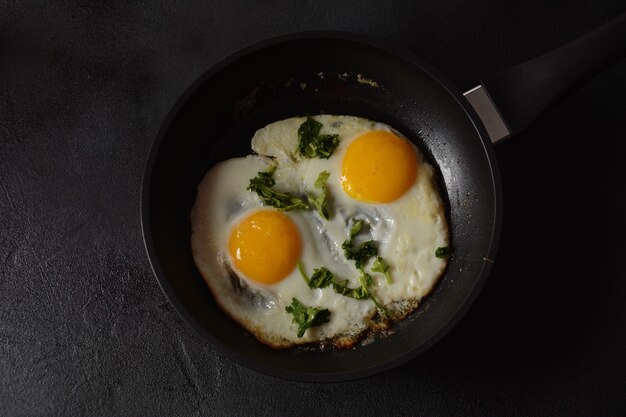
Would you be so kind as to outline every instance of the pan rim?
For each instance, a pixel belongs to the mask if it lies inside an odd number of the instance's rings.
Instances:
[[[176,101],[164,120],[150,148],[143,173],[140,198],[140,212],[141,226],[144,245],[153,274],[165,296],[185,322],[213,344],[218,352],[253,370],[275,377],[304,382],[340,382],[356,380],[382,373],[409,361],[430,348],[444,337],[461,319],[467,312],[480,292],[490,272],[498,247],[502,224],[502,190],[500,174],[494,150],[482,123],[473,109],[459,91],[435,69],[405,49],[358,34],[340,31],[307,31],[292,33],[270,38],[247,46],[226,57],[206,71],[191,84]],[[489,249],[484,258],[488,260],[484,262],[474,286],[456,310],[452,317],[424,342],[411,350],[388,361],[353,370],[321,373],[298,371],[277,367],[239,353],[216,338],[195,320],[187,308],[175,294],[165,274],[161,268],[152,237],[150,221],[150,192],[157,155],[172,123],[190,97],[206,82],[221,70],[247,55],[272,46],[295,41],[324,40],[328,39],[355,42],[365,46],[379,49],[396,56],[421,69],[452,96],[471,121],[482,143],[491,174],[492,190],[494,197],[494,208]]]

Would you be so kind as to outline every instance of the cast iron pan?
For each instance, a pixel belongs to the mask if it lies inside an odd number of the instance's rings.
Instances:
[[[502,200],[499,176],[490,138],[481,120],[465,98],[429,66],[408,53],[346,33],[320,32],[290,35],[258,44],[233,55],[202,76],[183,96],[167,118],[150,153],[144,178],[141,209],[144,238],[151,264],[164,292],[183,317],[221,351],[246,366],[271,375],[305,381],[342,381],[367,376],[392,368],[414,357],[434,344],[460,319],[480,291],[494,261],[502,217]],[[255,131],[271,122],[294,116],[322,113],[360,116],[392,125],[417,144],[437,169],[440,189],[446,201],[455,256],[435,289],[409,318],[395,325],[393,334],[369,344],[346,350],[323,350],[311,347],[275,350],[259,342],[220,310],[195,266],[191,255],[189,214],[195,198],[196,186],[207,170],[219,161],[250,154],[250,139]],[[597,58],[595,66],[608,64]],[[544,99],[546,107],[554,97]]]

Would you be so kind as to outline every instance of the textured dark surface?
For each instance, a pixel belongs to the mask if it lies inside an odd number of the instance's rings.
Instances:
[[[143,247],[139,217],[139,191],[145,159],[163,118],[184,89],[209,67],[238,48],[267,37],[305,29],[349,30],[403,46],[434,65],[460,89],[471,88],[482,76],[540,54],[626,11],[624,1],[504,2],[480,1],[365,2],[358,6],[328,2],[263,2],[254,7],[245,2],[143,2],[0,2],[0,416],[63,415],[429,415],[625,416],[626,412],[626,265],[626,203],[623,156],[626,152],[626,62],[622,61],[543,117],[530,130],[496,148],[503,178],[505,215],[500,250],[492,274],[477,302],[456,328],[430,351],[400,368],[375,377],[349,383],[320,385],[288,382],[255,373],[221,356],[176,315],[152,276]]]

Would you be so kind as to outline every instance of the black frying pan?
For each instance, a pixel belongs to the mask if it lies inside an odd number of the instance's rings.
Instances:
[[[597,50],[601,40],[626,38],[624,17],[578,42],[576,48],[568,47],[525,67],[534,69],[529,73],[516,68],[489,78],[466,98],[426,64],[402,51],[343,33],[307,33],[283,37],[255,45],[228,58],[199,79],[179,101],[164,124],[150,154],[144,178],[141,211],[145,243],[154,272],[168,298],[188,322],[226,354],[248,367],[276,376],[309,381],[341,381],[371,375],[403,363],[433,345],[461,318],[481,289],[495,257],[502,216],[501,186],[491,142],[520,130],[573,85],[622,56],[624,45]],[[434,291],[411,317],[395,325],[393,335],[350,350],[323,350],[312,347],[275,350],[260,343],[218,308],[191,257],[189,213],[195,199],[196,185],[208,169],[221,160],[250,154],[250,137],[258,129],[274,121],[298,115],[321,113],[353,115],[384,122],[399,130],[421,148],[438,171],[440,188],[446,199],[455,255]],[[571,57],[586,55],[587,64],[571,69]],[[563,69],[564,62],[570,66],[567,79],[553,77]],[[507,90],[516,90],[517,101],[508,99]],[[540,87],[536,95],[527,86]],[[555,88],[545,94],[545,84]]]

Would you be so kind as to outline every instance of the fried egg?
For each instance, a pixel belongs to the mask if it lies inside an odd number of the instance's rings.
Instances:
[[[251,148],[256,154],[221,162],[208,171],[198,186],[196,200],[191,213],[192,251],[196,265],[222,309],[261,341],[275,348],[282,348],[305,343],[330,343],[339,347],[351,346],[370,331],[406,317],[433,288],[446,266],[446,259],[434,256],[436,249],[450,244],[444,205],[437,189],[434,170],[417,147],[396,130],[385,124],[351,116],[318,115],[313,118],[322,125],[321,134],[338,135],[339,144],[328,159],[302,157],[298,152],[298,129],[307,118],[297,117],[275,122],[257,131],[251,140]],[[362,269],[373,278],[369,289],[388,314],[384,316],[371,299],[353,299],[334,291],[333,287],[310,289],[298,268],[309,274],[316,268],[325,267],[351,288],[359,288],[361,273],[353,260],[346,259],[342,245],[350,236],[350,228],[355,219],[363,220],[365,226],[355,238],[355,245],[373,239],[378,245],[378,254],[389,266],[390,282],[382,273],[372,271],[375,257],[369,259]],[[315,210],[283,211],[264,205],[257,194],[247,189],[251,179],[274,166],[274,189],[303,197],[319,192],[315,184],[321,172],[328,172],[326,184],[328,220]],[[305,305],[330,311],[329,322],[309,328],[298,338],[293,316],[285,311],[295,298]]]

